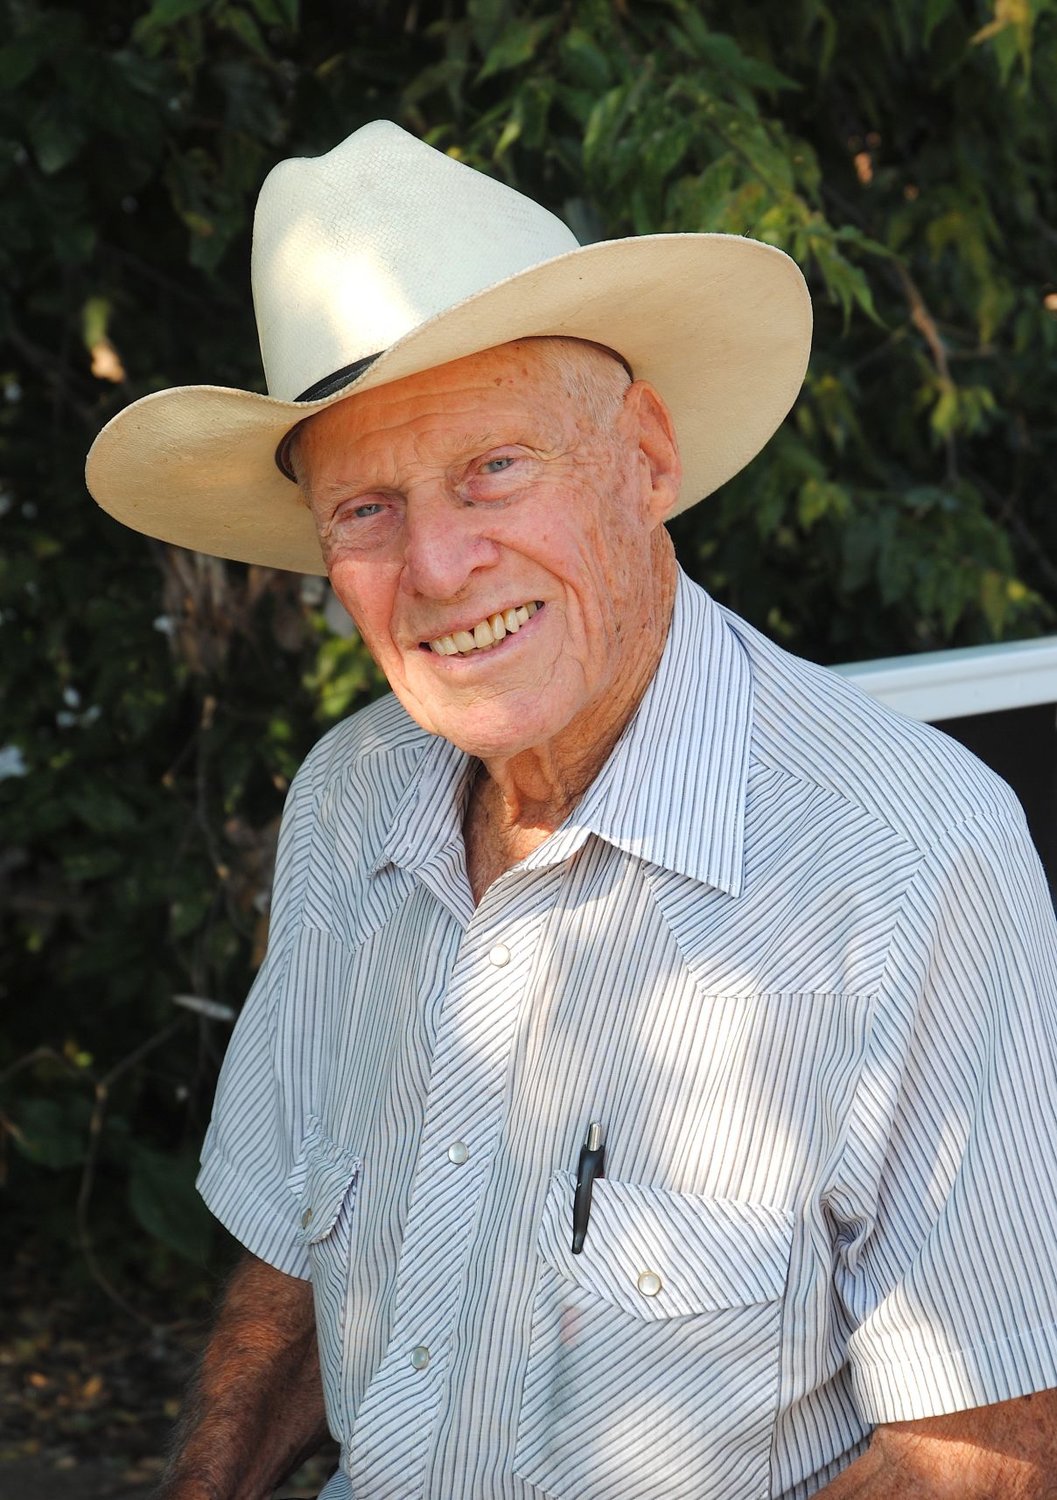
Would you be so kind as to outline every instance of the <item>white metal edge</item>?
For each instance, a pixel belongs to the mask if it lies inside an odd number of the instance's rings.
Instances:
[[[1057,701],[1057,635],[1042,638],[841,664],[832,669],[893,709],[928,722]]]

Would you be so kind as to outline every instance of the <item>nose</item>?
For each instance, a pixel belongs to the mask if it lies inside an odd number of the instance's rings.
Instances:
[[[487,534],[487,513],[484,507],[464,502],[446,492],[439,486],[417,488],[408,495],[406,512],[403,581],[406,588],[417,595],[439,600],[452,600],[460,595],[476,571],[493,565],[498,560],[499,547]]]

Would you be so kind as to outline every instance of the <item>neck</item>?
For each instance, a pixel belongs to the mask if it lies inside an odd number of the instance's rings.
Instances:
[[[554,741],[504,757],[493,757],[484,761],[474,789],[467,824],[468,853],[476,850],[491,879],[531,852],[565,821],[601,770],[654,676],[666,643],[678,575],[673,556],[660,571],[662,581],[648,622],[637,638],[644,644],[633,660],[621,663],[621,670],[613,675],[611,691],[581,712]]]

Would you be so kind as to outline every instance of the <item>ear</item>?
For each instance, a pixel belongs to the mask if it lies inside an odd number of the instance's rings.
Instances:
[[[625,392],[624,416],[632,422],[632,431],[637,442],[643,495],[649,517],[657,525],[664,521],[676,503],[681,485],[682,467],[673,422],[668,408],[655,388],[646,381],[635,381]]]

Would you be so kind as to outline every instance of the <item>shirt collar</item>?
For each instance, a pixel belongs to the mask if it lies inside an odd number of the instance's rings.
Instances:
[[[668,640],[658,668],[637,709],[598,777],[563,826],[524,863],[530,867],[569,857],[592,834],[659,867],[718,888],[735,897],[741,890],[744,849],[744,818],[752,719],[751,669],[743,649],[711,598],[680,571]]]
[[[438,736],[429,736],[422,754],[394,811],[377,857],[371,867],[372,875],[390,864],[418,872],[442,855],[462,845],[462,827],[469,790],[477,762],[454,745]]]
[[[566,822],[522,864],[522,868],[539,868],[569,858],[592,834],[633,855],[736,896],[741,889],[744,847],[744,818],[752,719],[752,675],[744,650],[711,598],[680,571],[669,635],[655,675],[603,769]],[[374,870],[391,863],[417,872],[462,850],[462,821],[476,761],[442,739],[432,738],[395,812]]]

